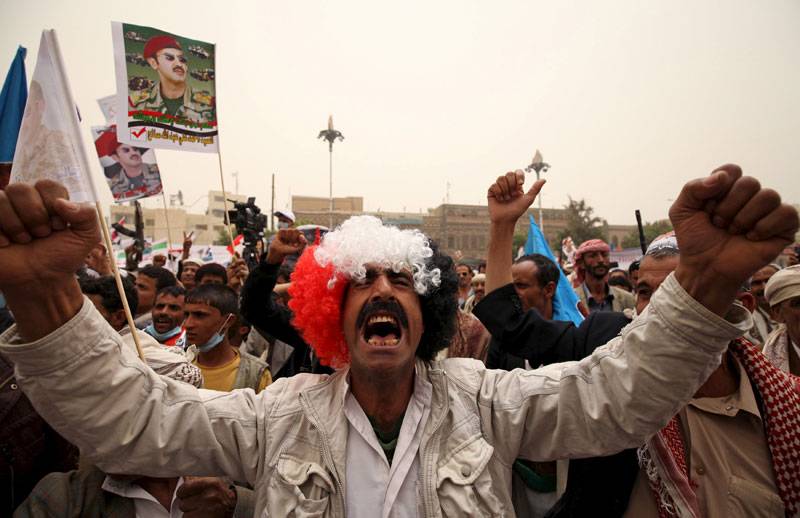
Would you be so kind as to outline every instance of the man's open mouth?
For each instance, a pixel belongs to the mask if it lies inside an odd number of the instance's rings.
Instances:
[[[394,346],[398,344],[402,334],[402,328],[395,317],[387,314],[376,314],[369,317],[363,328],[363,337],[365,341],[371,345],[380,347],[383,346]]]

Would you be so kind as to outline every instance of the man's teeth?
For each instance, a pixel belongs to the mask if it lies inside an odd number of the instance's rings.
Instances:
[[[379,323],[395,323],[395,319],[393,318],[394,317],[381,315],[382,316],[375,316],[370,318],[368,322],[369,325]]]
[[[369,344],[373,346],[394,346],[399,342],[399,338],[389,338],[383,339],[372,336],[368,341]]]

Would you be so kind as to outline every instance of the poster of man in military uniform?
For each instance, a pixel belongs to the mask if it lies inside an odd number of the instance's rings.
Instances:
[[[116,127],[112,126],[92,127],[96,151],[109,187],[116,202],[125,202],[158,194],[163,190],[159,171],[153,150],[118,142]]]
[[[119,141],[136,146],[211,152],[217,152],[217,132],[215,94],[214,44],[184,37],[153,28],[112,21],[112,33],[114,46],[117,84],[117,123]]]

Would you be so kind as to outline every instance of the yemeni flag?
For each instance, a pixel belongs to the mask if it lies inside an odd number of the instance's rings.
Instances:
[[[120,234],[112,226],[111,231],[110,237],[111,237],[112,244],[116,245],[120,245],[121,238]],[[124,226],[126,219],[124,215],[117,223],[118,225],[122,225]]]
[[[235,237],[232,245],[227,245],[227,249],[231,256],[235,255],[236,252],[241,256],[244,246],[243,240],[244,240],[243,236],[244,235],[240,234]]]

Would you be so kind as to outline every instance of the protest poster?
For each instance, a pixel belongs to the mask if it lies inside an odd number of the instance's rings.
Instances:
[[[107,125],[116,125],[116,118],[118,96],[115,94],[98,99],[97,101]]]
[[[153,149],[142,148],[119,142],[117,138],[116,126],[96,126],[91,128],[97,154],[107,182],[115,202],[121,203],[159,194],[162,190],[162,182]]]
[[[69,86],[54,31],[46,30],[42,32],[37,60],[29,90],[28,97],[17,142],[11,174],[11,182],[33,183],[42,179],[50,179],[60,182],[69,190],[71,200],[79,202],[96,201],[97,197],[91,179],[88,164],[88,158],[82,145],[77,112]]]
[[[188,38],[150,27],[112,21],[112,30],[117,88],[117,128],[120,142],[143,147],[208,152],[218,152],[216,105],[215,100],[215,44]]]

